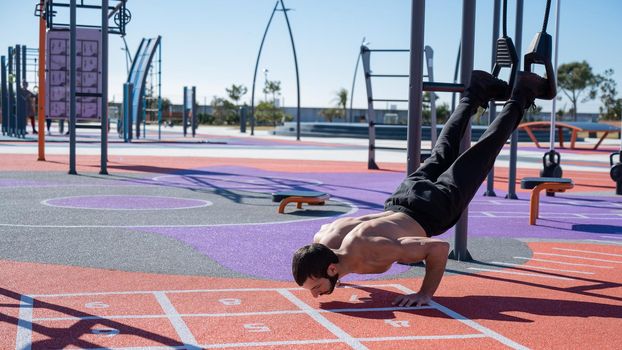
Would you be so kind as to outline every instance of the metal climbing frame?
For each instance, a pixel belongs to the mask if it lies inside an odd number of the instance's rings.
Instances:
[[[393,147],[382,147],[376,146],[376,133],[375,128],[376,122],[374,102],[410,102],[406,99],[379,99],[373,97],[372,78],[409,78],[408,74],[372,74],[371,65],[371,52],[390,53],[400,53],[411,51],[407,49],[370,49],[365,45],[361,45],[360,54],[362,59],[364,70],[368,109],[367,120],[369,127],[368,169],[378,169],[375,159],[375,150],[380,149],[407,150],[403,148]],[[429,46],[425,46],[424,51],[426,59],[427,75],[425,75],[429,81],[423,83],[423,91],[436,92],[462,92],[464,88],[462,84],[446,83],[434,82],[433,75],[433,49]],[[436,141],[436,117],[435,94],[432,92],[430,101],[431,113],[431,139],[433,148]]]
[[[36,6],[35,15],[45,20],[45,24],[49,30],[68,30],[69,62],[68,73],[69,77],[69,134],[70,138],[69,159],[69,174],[76,174],[76,145],[77,97],[90,98],[95,98],[99,100],[101,111],[101,122],[99,127],[101,135],[100,174],[107,174],[108,112],[108,34],[125,35],[125,26],[131,19],[131,14],[126,7],[126,0],[117,0],[115,6],[109,6],[109,0],[103,0],[95,2],[85,2],[85,0],[67,0],[61,1],[43,0]],[[77,91],[77,27],[97,29],[101,34],[101,48],[98,53],[102,56],[101,66],[99,71],[102,77],[101,88],[98,92],[91,92]],[[77,9],[99,11],[101,22],[96,25],[81,23],[77,24]],[[57,14],[60,10],[69,11],[68,16],[60,18],[69,18],[69,23],[55,22]],[[41,57],[45,57],[44,47],[40,47]],[[40,36],[46,36],[45,31],[40,31]],[[45,96],[40,96],[40,101],[44,101]],[[40,148],[43,139],[39,137]],[[109,24],[111,17],[114,25]],[[40,85],[44,84],[41,78]]]

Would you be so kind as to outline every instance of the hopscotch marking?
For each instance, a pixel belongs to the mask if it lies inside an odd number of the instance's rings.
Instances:
[[[105,292],[26,295],[21,297],[20,306],[16,350],[30,350],[32,339],[32,323],[36,321],[55,321],[85,319],[131,319],[162,318],[170,321],[184,345],[171,347],[159,346],[140,347],[140,349],[187,349],[267,346],[328,344],[343,343],[357,349],[368,349],[362,342],[381,342],[419,340],[492,338],[514,349],[526,349],[525,347],[435,302],[419,307],[338,308],[332,309],[315,309],[294,295],[291,291],[303,291],[303,288],[227,288],[222,289],[147,291]],[[307,315],[336,336],[336,339],[289,340],[279,341],[245,342],[213,344],[199,344],[182,317],[222,317],[268,315],[277,315],[279,314],[300,314]],[[367,337],[355,338],[322,315],[328,313],[343,313],[389,311],[411,311],[426,309],[437,310],[479,332],[470,334],[446,335]],[[33,302],[37,298],[89,296],[116,295],[154,295],[165,313],[158,315],[120,315],[76,317],[33,318]],[[252,292],[254,291],[269,291],[278,293],[294,304],[298,309],[260,312],[198,314],[179,314],[166,294],[176,294],[238,292]],[[244,325],[247,330],[264,332],[270,329],[268,325],[258,322]],[[389,287],[411,294],[412,290],[400,284],[370,284],[374,287]],[[391,327],[411,327],[410,321],[388,320]],[[99,333],[103,336],[113,336],[117,334],[108,330],[103,330]],[[236,305],[232,298],[225,300],[232,305]],[[121,349],[139,349],[135,347],[125,347]]]
[[[490,263],[504,266],[513,267],[518,267],[528,269],[533,269],[550,271],[561,272],[573,273],[582,274],[592,275],[596,273],[590,272],[574,270],[559,269],[555,268],[546,267],[529,265],[521,264],[509,263],[503,262],[491,261]]]
[[[549,256],[563,257],[576,259],[594,261],[604,262],[611,263],[622,264],[622,261],[609,260],[603,259],[594,258],[579,256],[560,254],[550,253],[534,252],[533,254]]]
[[[26,295],[22,295],[20,300],[19,309],[19,318],[17,327],[16,346],[16,350],[31,350],[32,336],[32,320],[34,304],[34,299],[31,297]]]
[[[503,274],[516,275],[534,277],[553,279],[560,280],[564,280],[568,281],[575,280],[574,278],[562,277],[548,275],[535,273],[528,273],[518,272],[503,270],[492,269],[482,268],[469,267],[466,269],[477,271],[496,273]]]
[[[527,260],[541,262],[557,264],[563,265],[588,267],[604,269],[612,269],[615,267],[611,266],[594,265],[590,264],[574,263],[569,262],[553,260],[524,257],[513,257],[514,259]]]

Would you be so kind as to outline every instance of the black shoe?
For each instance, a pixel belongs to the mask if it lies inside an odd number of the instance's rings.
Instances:
[[[37,134],[39,133],[35,130],[34,129],[33,134]]]
[[[486,108],[488,107],[488,101],[493,100],[504,101],[510,98],[511,89],[505,81],[496,78],[487,72],[478,70],[472,71],[469,87],[465,91],[464,95],[475,99],[475,100],[481,107]]]
[[[512,92],[512,99],[522,104],[523,108],[526,108],[533,104],[535,99],[549,99],[549,84],[547,80],[533,73],[521,71],[519,70],[514,88]]]

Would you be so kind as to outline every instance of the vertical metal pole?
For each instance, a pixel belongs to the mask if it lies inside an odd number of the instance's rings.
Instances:
[[[462,35],[461,49],[462,53],[461,72],[461,82],[467,87],[470,82],[470,76],[473,69],[474,55],[475,22],[476,6],[476,0],[463,0]],[[460,261],[469,261],[473,259],[467,249],[468,217],[468,206],[462,214],[455,227],[454,250],[450,257]],[[464,134],[461,144],[461,153],[470,147],[471,143],[471,129],[470,123]]]
[[[0,56],[0,82],[1,94],[2,110],[2,136],[6,135],[8,132],[8,122],[9,118],[8,109],[8,86],[7,81],[6,60],[6,56]]]
[[[561,0],[556,0],[556,24],[555,39],[554,62],[554,69],[556,82],[557,84],[558,53],[559,35],[560,11],[560,6]],[[555,128],[556,118],[556,98],[553,98],[552,103],[551,113],[550,138],[550,145],[549,150],[552,151],[554,150],[555,134],[556,126]]]
[[[435,92],[430,92],[430,120],[430,126],[431,148],[434,148],[437,138],[437,128],[436,101],[436,96]],[[434,81],[433,56],[433,49],[429,46],[426,45],[424,49],[425,53],[425,57],[427,69],[428,81],[432,82]]]
[[[8,129],[7,131],[8,135],[12,137],[15,136],[15,131],[16,127],[15,120],[15,111],[14,113],[16,103],[14,86],[15,80],[13,73],[13,64],[14,58],[13,56],[14,48],[9,46],[8,51],[8,91],[7,110],[8,108],[7,119],[8,123],[7,124]]]
[[[23,116],[20,120],[20,126],[22,138],[25,138],[27,128],[27,124],[29,120],[26,112],[28,108],[27,104],[30,102],[30,98],[26,99],[25,97],[22,102],[23,106]],[[27,49],[26,45],[22,45],[21,50],[21,64],[22,84],[27,82]],[[24,89],[24,97],[26,96],[26,89]],[[31,89],[33,87],[28,87]]]
[[[250,135],[254,135],[255,119],[255,106],[254,102],[256,81],[258,67],[261,55],[262,50],[265,40],[266,36],[275,12],[278,6],[279,1],[277,0],[274,7],[266,27],[261,41],[257,57],[256,62],[254,73],[252,86],[251,101],[251,116],[250,114],[251,122],[251,131]]]
[[[508,180],[508,192],[505,198],[508,199],[518,199],[515,189],[516,188],[517,156],[518,131],[514,131],[511,136],[510,147],[509,173]],[[519,59],[517,63],[520,68],[521,53],[520,53],[522,42],[522,34],[523,14],[524,0],[517,0],[516,5],[516,20],[515,41],[515,45]]]
[[[361,59],[361,53],[360,49],[359,52],[357,56],[357,60],[355,66],[355,67],[350,95],[349,121],[352,123],[354,121],[353,118],[353,100],[355,85],[356,77],[358,69],[359,64]],[[365,43],[365,38],[363,38],[362,43],[363,46]]]
[[[15,45],[15,72],[16,94],[15,124],[15,136],[19,138],[23,136],[23,127],[25,116],[25,106],[24,95],[22,87],[22,79],[21,58],[21,54],[22,50],[20,45]]]
[[[492,36],[492,40],[491,69],[494,68],[495,62],[496,61],[497,47],[496,43],[499,36],[500,18],[499,14],[500,10],[500,0],[494,0],[493,21]],[[484,196],[496,197],[496,194],[494,190],[494,166],[490,171],[487,178],[487,188],[484,194]],[[496,106],[495,101],[491,101],[489,105],[489,116],[488,125],[490,125],[496,116]]]
[[[76,0],[71,0],[70,3],[70,76],[70,104],[69,127],[70,138],[69,161],[69,174],[77,174],[76,169],[76,130],[75,126],[76,122],[76,48],[77,44],[76,35]]]
[[[187,94],[188,88],[184,86],[183,91],[183,99],[182,108],[183,112],[182,116],[183,132],[183,136],[186,137],[187,133],[187,124],[188,120],[187,105],[187,100],[188,98]]]
[[[410,174],[416,170],[420,164],[421,142],[421,124],[423,77],[423,60],[424,40],[425,18],[425,0],[412,0],[411,11],[411,27],[410,50],[409,79],[408,118],[407,141],[407,170],[406,175]]]
[[[158,48],[158,140],[161,140],[161,136],[162,114],[162,108],[161,87],[161,74],[162,68],[161,64],[162,60],[162,46],[161,39],[157,41],[159,45]]]
[[[129,82],[124,83],[124,87],[123,94],[124,92],[123,103],[123,122],[124,142],[130,142],[132,137],[132,118],[131,114],[133,110],[132,106],[132,102],[133,96],[132,97],[133,89],[133,84]]]
[[[101,141],[100,174],[107,175],[108,137],[108,94],[108,8],[109,0],[102,0],[101,19],[101,38],[102,44],[101,48],[102,62],[101,78],[102,80],[101,103]]]
[[[45,117],[45,107],[46,85],[45,73],[46,51],[46,27],[45,18],[43,15],[44,8],[43,7],[44,0],[40,0],[41,12],[39,19],[39,38],[38,71],[39,88],[38,89],[38,128],[39,132],[38,137],[38,161],[45,161]]]
[[[196,88],[197,87],[193,86],[191,92],[192,90],[191,100],[192,106],[191,104],[192,122],[192,137],[194,138],[196,135],[197,122],[196,107]]]
[[[300,140],[300,128],[301,118],[300,95],[300,87],[299,72],[296,51],[293,36],[291,29],[290,23],[287,15],[287,11],[284,4],[283,0],[280,1],[283,11],[288,29],[289,34],[293,52],[296,73],[297,89],[297,120],[296,118],[297,130],[296,134],[297,136],[297,140]]]
[[[368,127],[368,138],[369,142],[368,149],[368,169],[379,169],[375,161],[375,126],[376,122],[372,89],[371,80],[370,55],[371,51],[364,45],[362,45],[360,55],[362,59],[365,79],[368,111],[367,115]]]

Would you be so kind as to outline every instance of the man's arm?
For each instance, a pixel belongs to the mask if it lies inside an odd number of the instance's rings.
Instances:
[[[429,302],[437,289],[442,279],[445,269],[447,261],[449,249],[449,244],[443,241],[432,239],[418,239],[414,238],[402,241],[402,248],[405,253],[405,257],[400,259],[400,261],[416,261],[425,260],[426,268],[426,272],[419,292],[412,294],[400,296],[394,300],[393,305],[403,306],[407,307],[412,306],[420,306]]]

